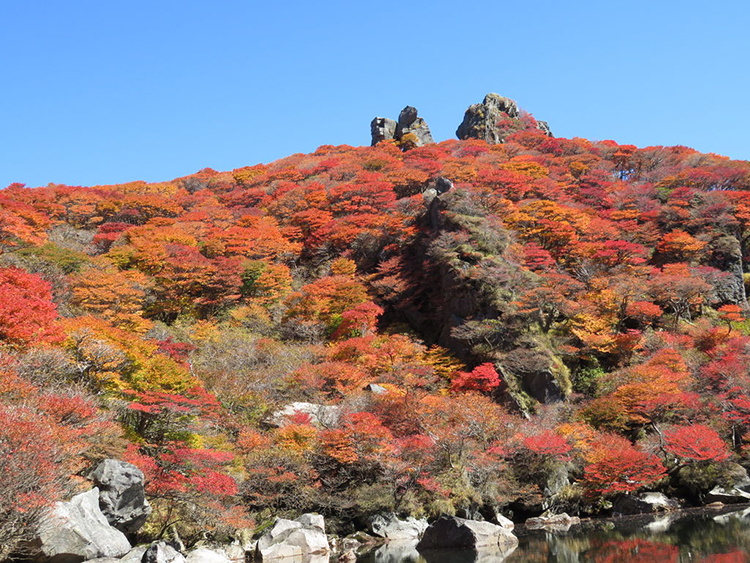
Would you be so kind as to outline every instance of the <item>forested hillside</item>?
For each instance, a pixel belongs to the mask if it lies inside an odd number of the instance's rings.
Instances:
[[[50,502],[86,488],[86,476],[101,458],[125,459],[143,470],[154,511],[141,534],[153,538],[172,525],[187,539],[208,532],[218,539],[274,517],[320,511],[339,532],[354,530],[368,515],[386,511],[421,516],[502,512],[520,519],[549,509],[581,514],[606,513],[621,494],[656,489],[689,504],[701,504],[714,485],[732,484],[750,463],[750,334],[745,285],[750,254],[750,164],[680,147],[646,147],[550,137],[528,116],[506,119],[504,144],[455,140],[422,146],[387,140],[372,147],[322,146],[316,151],[222,173],[209,169],[172,181],[87,187],[12,185],[0,191],[0,543],[11,546]]]

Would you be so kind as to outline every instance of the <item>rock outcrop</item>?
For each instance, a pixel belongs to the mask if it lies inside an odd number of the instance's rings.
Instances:
[[[396,140],[406,148],[411,148],[434,143],[429,127],[423,118],[418,116],[418,110],[411,106],[407,106],[401,111],[397,122],[391,119],[380,117],[374,118],[371,123],[371,141],[372,147],[382,140]]]
[[[188,552],[186,556],[186,563],[231,563],[232,560],[223,549],[213,549],[206,547],[199,547]],[[241,560],[244,560],[244,554]]]
[[[423,118],[419,117],[417,109],[411,106],[406,106],[400,113],[396,129],[395,137],[403,143],[408,142],[414,146],[422,146],[434,143],[429,127]],[[406,136],[414,136],[410,139]]]
[[[635,495],[625,495],[617,499],[613,506],[613,511],[623,514],[638,514],[677,510],[680,508],[679,503],[663,494],[658,492],[646,492]]]
[[[371,123],[371,145],[373,146],[382,141],[395,139],[397,122],[391,119],[379,117],[375,117]]]
[[[518,544],[518,540],[510,530],[491,523],[468,520],[452,516],[442,516],[428,527],[417,547],[420,552],[425,551],[439,549],[468,548],[485,548],[490,547],[500,549],[514,549]]]
[[[555,531],[567,531],[571,526],[580,524],[580,519],[574,516],[572,517],[565,513],[536,517],[527,519],[525,524],[528,529],[545,529]]]
[[[99,506],[110,525],[127,534],[137,532],[145,522],[152,510],[145,497],[144,484],[144,476],[140,469],[127,462],[112,459],[108,459],[100,463],[90,476],[92,480],[99,489]]]
[[[99,491],[97,487],[75,496],[69,502],[58,502],[40,522],[37,529],[37,544],[40,554],[40,558],[50,563],[76,563],[86,560],[100,558],[119,558],[124,556],[131,550],[131,546],[124,534],[110,525],[99,506]]]
[[[494,93],[488,93],[481,104],[472,104],[466,111],[462,122],[457,129],[456,134],[460,140],[471,139],[481,139],[490,144],[499,144],[504,142],[507,137],[518,129],[522,125],[519,120],[521,114],[515,101]],[[549,126],[545,121],[538,121],[535,126],[547,135],[552,136]]]
[[[292,557],[305,557],[318,554],[326,554],[331,550],[325,532],[323,517],[316,514],[306,514],[295,520],[278,519],[271,530],[267,532],[258,540],[256,556],[263,561],[267,561]]]
[[[412,517],[402,520],[393,514],[376,515],[370,522],[370,529],[373,535],[379,537],[389,540],[414,540],[420,538],[428,526],[427,520],[421,519],[417,519]]]
[[[273,413],[268,422],[269,426],[280,427],[287,423],[296,416],[302,416],[309,417],[309,422],[317,427],[328,428],[336,425],[341,414],[341,408],[337,406],[328,406],[320,404],[301,402],[295,402],[287,405],[282,409]]]

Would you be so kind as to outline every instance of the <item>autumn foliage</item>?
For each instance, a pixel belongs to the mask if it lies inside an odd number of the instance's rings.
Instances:
[[[384,143],[373,147],[321,146],[314,152],[226,172],[207,169],[172,181],[90,187],[13,185],[0,191],[0,381],[0,474],[15,476],[0,487],[3,540],[10,545],[45,505],[83,485],[90,468],[105,455],[126,458],[143,469],[154,511],[143,536],[156,538],[172,525],[191,540],[208,531],[218,539],[253,521],[314,510],[334,519],[343,531],[376,512],[424,515],[480,510],[598,512],[617,496],[657,488],[696,504],[739,465],[750,466],[750,347],[746,279],[750,257],[750,169],[748,163],[677,147],[645,147],[547,137],[527,117],[502,124],[509,134],[504,144],[452,140],[417,148]],[[278,420],[275,414],[294,402],[319,408]],[[612,558],[649,545],[612,546]],[[433,190],[439,175],[454,182],[443,194]],[[701,487],[685,486],[686,473]]]

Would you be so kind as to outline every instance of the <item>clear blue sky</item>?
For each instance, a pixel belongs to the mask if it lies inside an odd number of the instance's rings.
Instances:
[[[362,0],[289,2],[154,0],[0,0],[0,188],[17,181],[33,187],[51,182],[78,185],[167,180],[208,167],[223,170],[272,160],[297,152],[309,152],[323,144],[369,144],[369,121],[376,115],[395,117],[404,105],[414,105],[429,124],[437,141],[452,138],[467,106],[493,91],[513,98],[539,119],[548,120],[556,136],[615,140],[640,146],[677,144],[750,160],[750,2],[675,0],[466,2]]]

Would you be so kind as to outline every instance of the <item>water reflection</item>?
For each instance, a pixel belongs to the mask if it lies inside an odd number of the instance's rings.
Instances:
[[[640,516],[623,518],[616,521],[593,521],[585,522],[566,533],[534,532],[518,528],[519,544],[515,551],[502,553],[495,551],[451,550],[417,553],[414,543],[384,545],[367,554],[359,554],[358,563],[750,563],[750,507],[739,510],[721,512],[713,511],[699,511],[667,514],[656,517]]]

